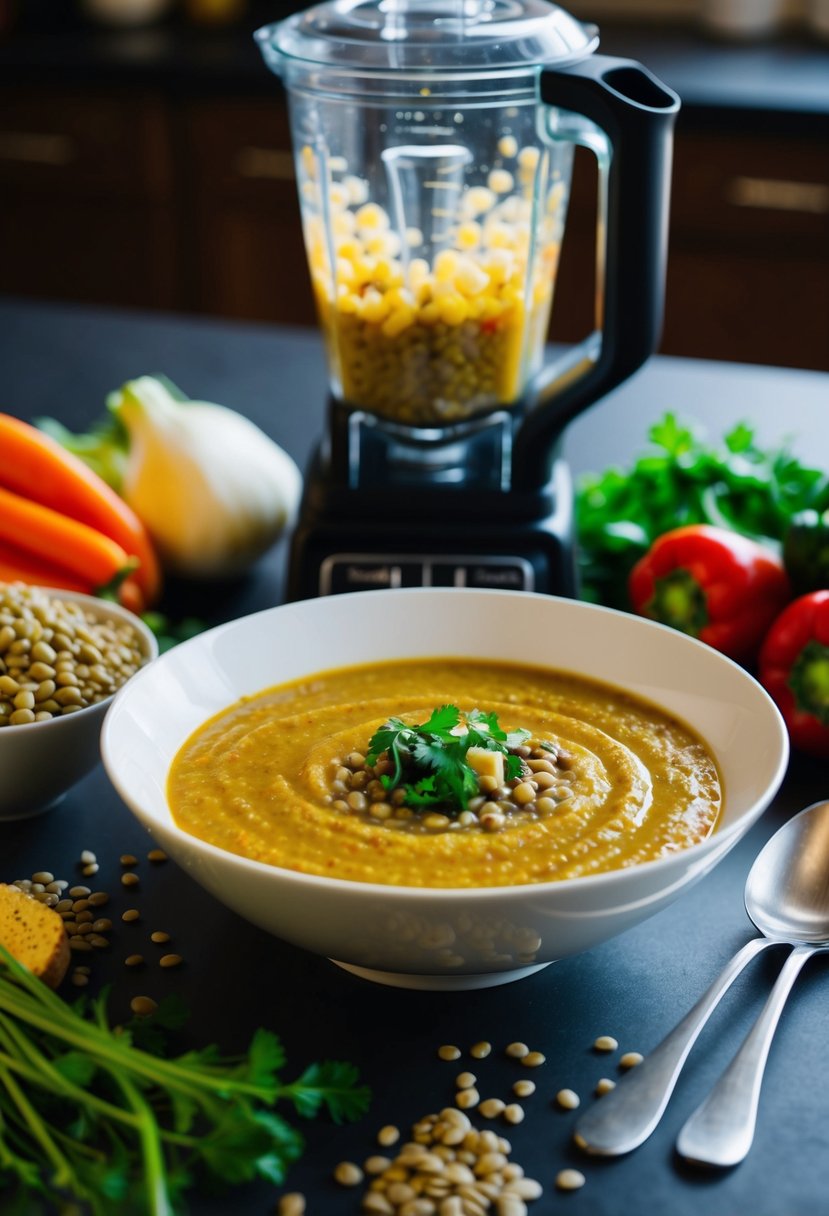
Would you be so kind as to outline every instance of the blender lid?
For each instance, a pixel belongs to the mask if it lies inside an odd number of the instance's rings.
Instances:
[[[564,65],[584,58],[599,44],[597,27],[581,23],[563,9],[544,0],[330,0],[258,30],[255,35],[266,60],[277,74],[284,58],[333,67],[344,67],[357,74],[390,71],[434,72],[454,74],[524,71],[536,64]]]

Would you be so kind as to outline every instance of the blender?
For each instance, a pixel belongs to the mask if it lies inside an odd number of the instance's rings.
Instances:
[[[255,32],[265,61],[284,83],[288,102],[304,238],[329,371],[328,426],[313,457],[292,545],[287,592],[291,599],[377,587],[473,585],[576,595],[571,480],[560,453],[562,430],[573,417],[634,372],[655,349],[661,325],[673,126],[679,98],[638,63],[595,54],[599,33],[546,0],[330,0]],[[589,149],[597,160],[595,328],[583,340],[551,356],[547,343],[576,146]]]

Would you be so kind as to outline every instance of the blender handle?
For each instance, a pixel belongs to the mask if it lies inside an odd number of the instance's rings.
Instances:
[[[539,90],[544,103],[584,116],[604,132],[610,144],[604,260],[605,267],[603,328],[570,351],[566,361],[569,372],[554,364],[535,380],[530,392],[537,404],[525,416],[515,436],[513,466],[515,486],[539,487],[549,480],[557,435],[569,420],[636,371],[657,348],[661,330],[664,297],[673,124],[681,102],[676,94],[636,61],[596,55],[566,67],[541,69]]]

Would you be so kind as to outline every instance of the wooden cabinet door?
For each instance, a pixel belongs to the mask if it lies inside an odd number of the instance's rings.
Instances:
[[[165,308],[179,305],[171,160],[166,116],[162,105],[151,95],[89,91],[84,93],[10,88],[0,91],[0,292],[25,296]]]
[[[281,98],[263,101],[210,99],[187,103],[180,117],[182,139],[190,159],[187,176],[192,219],[188,260],[193,306],[199,310],[242,319],[315,325],[316,320],[303,242],[286,108]]]

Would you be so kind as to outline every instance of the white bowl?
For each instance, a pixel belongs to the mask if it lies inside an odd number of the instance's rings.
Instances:
[[[552,961],[599,944],[663,908],[708,871],[735,845],[770,802],[784,775],[788,754],[787,733],[776,707],[758,683],[732,661],[683,634],[638,617],[574,601],[525,593],[452,589],[414,589],[346,594],[273,608],[214,629],[174,649],[134,677],[109,708],[102,733],[104,767],[122,798],[162,847],[223,903],[250,921],[293,944],[330,958],[365,977],[400,986],[432,988],[479,987],[515,979]],[[719,766],[726,796],[719,829],[703,842],[658,860],[599,875],[539,884],[479,889],[431,889],[386,886],[308,875],[249,860],[195,838],[174,824],[165,791],[169,767],[182,742],[206,719],[247,694],[322,670],[386,659],[448,656],[484,657],[566,670],[626,689],[680,718],[705,739]]]
[[[48,810],[59,802],[70,788],[90,772],[100,761],[100,731],[107,710],[113,700],[112,696],[74,713],[25,725],[7,726],[0,729],[0,822],[25,818]],[[140,640],[142,652],[148,661],[157,656],[158,649],[155,637],[139,618],[117,604],[97,597],[56,589],[42,588],[46,595],[81,606],[98,619],[122,621],[131,625]]]

